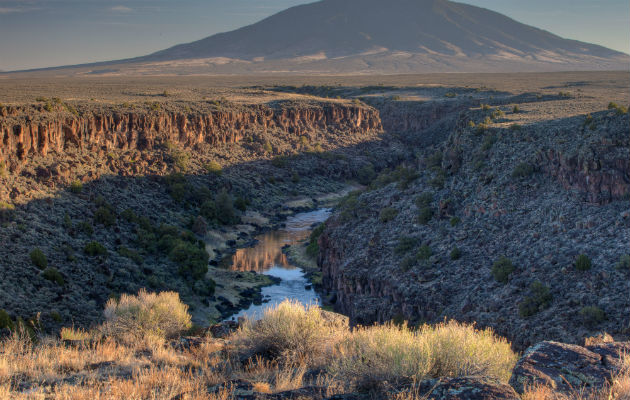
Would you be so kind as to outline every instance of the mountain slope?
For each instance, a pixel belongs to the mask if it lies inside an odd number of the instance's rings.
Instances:
[[[139,59],[143,61],[167,61],[189,59],[223,58],[220,62],[225,64],[227,58],[262,64],[287,60],[318,70],[371,69],[398,72],[410,70],[451,70],[464,71],[478,67],[502,68],[501,63],[509,70],[521,63],[525,67],[554,69],[554,65],[595,68],[622,67],[628,63],[628,56],[601,46],[561,38],[546,31],[523,24],[490,10],[445,0],[325,0],[290,8],[252,25],[230,32],[218,34],[198,41],[173,47]]]

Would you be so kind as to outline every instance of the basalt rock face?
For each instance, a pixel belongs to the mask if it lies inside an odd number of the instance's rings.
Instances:
[[[617,374],[624,368],[623,357],[630,349],[630,342],[603,343],[586,347],[555,342],[541,342],[528,349],[515,367],[509,384],[515,388],[517,392],[522,393],[529,387],[533,387],[537,385],[545,385],[560,393],[567,394],[575,390],[586,389],[598,389],[603,387]]]
[[[459,122],[444,141],[431,149],[417,150],[417,161],[407,164],[419,177],[410,183],[399,182],[379,184],[346,203],[332,216],[319,240],[323,285],[336,310],[349,316],[353,325],[404,319],[414,323],[436,323],[451,318],[493,328],[499,334],[508,338],[520,350],[543,340],[554,340],[577,343],[586,336],[605,331],[624,339],[628,333],[630,305],[628,271],[618,260],[629,251],[630,219],[627,203],[629,176],[628,116],[604,111],[593,114],[594,128],[585,127],[584,117],[574,117],[513,128],[462,128]],[[503,280],[493,266],[502,256],[510,259],[514,267]],[[592,269],[580,272],[574,264],[581,253],[592,259]],[[466,117],[477,124],[484,119],[484,114],[466,113]]]
[[[600,204],[622,199],[630,193],[630,161],[627,150],[630,146],[630,136],[628,132],[629,121],[627,117],[610,120],[603,128],[612,134],[599,140],[596,135],[583,135],[586,137],[595,136],[596,140],[591,139],[581,145],[579,149],[548,148],[538,154],[538,158],[543,170],[556,178],[559,183],[566,189],[577,190],[585,194],[585,199],[590,202]]]
[[[351,135],[359,132],[378,131],[382,129],[378,112],[372,108],[337,104],[327,104],[308,107],[293,107],[276,109],[263,106],[254,106],[233,110],[215,110],[204,112],[189,113],[180,111],[131,111],[109,110],[85,113],[79,116],[66,113],[39,114],[35,119],[29,113],[27,108],[11,107],[3,111],[3,117],[0,121],[0,161],[9,165],[12,170],[18,170],[29,157],[36,155],[44,156],[51,152],[63,153],[68,145],[104,154],[111,149],[130,150],[151,150],[157,145],[168,141],[178,143],[189,149],[201,144],[215,145],[238,142],[252,132],[259,131],[276,130],[298,136],[315,135],[319,131],[340,132],[344,135]]]

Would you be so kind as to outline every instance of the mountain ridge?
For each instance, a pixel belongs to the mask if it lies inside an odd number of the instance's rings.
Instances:
[[[388,74],[450,72],[539,72],[578,70],[627,70],[630,65],[630,55],[598,45],[563,38],[547,31],[521,23],[495,11],[449,0],[393,0],[386,3],[378,0],[322,0],[289,8],[254,23],[232,31],[220,33],[195,41],[178,45],[144,56],[129,59],[53,68],[57,70],[76,68],[78,73],[102,75],[133,74],[143,75],[160,74],[204,74],[293,73],[383,73]],[[106,66],[117,68],[95,69]]]

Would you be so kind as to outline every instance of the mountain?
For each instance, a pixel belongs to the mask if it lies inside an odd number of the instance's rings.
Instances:
[[[491,71],[515,70],[602,69],[626,69],[630,62],[628,55],[600,46],[562,38],[546,31],[520,23],[499,13],[466,4],[443,0],[325,0],[290,8],[254,24],[230,32],[218,34],[195,42],[179,45],[135,60],[145,62],[184,60],[202,60],[217,67],[228,64],[240,65],[240,69],[266,69],[283,68],[335,72],[363,71],[386,72]]]
[[[488,72],[595,70],[629,70],[630,56],[601,46],[562,38],[549,32],[523,24],[496,12],[466,4],[442,0],[323,0],[313,3],[292,7],[251,25],[229,32],[217,34],[195,42],[175,46],[143,57],[74,67],[71,72],[99,75],[124,74],[236,74],[265,72],[362,73]]]

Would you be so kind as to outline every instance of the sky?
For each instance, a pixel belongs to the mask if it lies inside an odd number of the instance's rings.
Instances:
[[[6,71],[113,60],[145,55],[178,44],[192,41],[247,25],[292,6],[312,2],[308,0],[0,0],[0,70]],[[521,22],[547,30],[563,37],[601,45],[630,54],[630,0],[458,0],[465,3],[487,8],[504,14]]]

